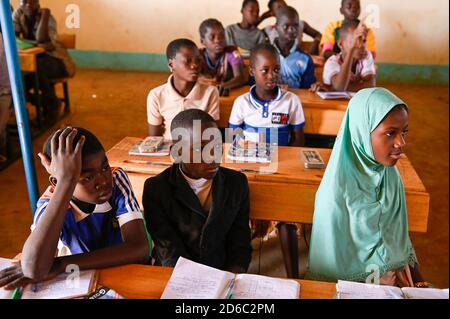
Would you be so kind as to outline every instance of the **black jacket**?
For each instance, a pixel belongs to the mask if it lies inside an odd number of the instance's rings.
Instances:
[[[247,270],[251,259],[251,236],[249,224],[249,190],[246,176],[239,172],[220,167],[213,180],[212,189],[212,202],[209,214],[205,214],[197,197],[181,173],[178,164],[174,165],[156,176],[147,179],[144,186],[143,197],[144,214],[147,228],[155,244],[152,255],[155,259],[155,265],[169,266],[173,267],[181,256],[206,265],[225,270],[235,266],[240,266]]]

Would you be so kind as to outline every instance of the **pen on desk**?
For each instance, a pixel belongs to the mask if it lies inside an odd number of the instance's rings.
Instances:
[[[235,278],[231,279],[225,299],[232,299],[233,294],[232,294],[235,282]]]
[[[259,171],[257,170],[242,168],[241,167],[239,171],[242,172],[255,173],[259,173]]]
[[[22,287],[18,287],[14,289],[13,293],[11,298],[14,299],[21,299],[22,293]]]
[[[239,171],[245,173],[245,172],[249,173],[266,174],[277,174],[277,172],[266,171],[262,170],[257,170],[242,168],[240,168]]]
[[[167,167],[173,165],[170,163],[163,163],[155,162],[140,160],[127,160],[123,161],[126,163],[130,163],[143,164],[157,166],[163,166]]]

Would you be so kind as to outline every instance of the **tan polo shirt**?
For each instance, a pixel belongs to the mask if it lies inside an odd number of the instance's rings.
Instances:
[[[163,125],[163,134],[165,139],[171,140],[170,128],[173,118],[180,112],[189,109],[196,108],[207,112],[217,121],[220,115],[219,108],[219,94],[216,87],[203,84],[197,82],[189,94],[185,97],[181,96],[173,87],[171,83],[173,75],[171,75],[166,83],[160,86],[155,88],[150,91],[147,100],[147,116],[148,124],[157,126],[158,125]]]

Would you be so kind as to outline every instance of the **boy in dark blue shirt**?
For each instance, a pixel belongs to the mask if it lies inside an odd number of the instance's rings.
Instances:
[[[299,25],[299,17],[297,12],[294,8],[287,6],[280,9],[277,13],[277,23],[276,21],[278,36],[273,43],[279,53],[281,68],[281,84],[284,84],[291,88],[298,88],[309,89],[316,81],[313,59],[300,49],[298,41]]]

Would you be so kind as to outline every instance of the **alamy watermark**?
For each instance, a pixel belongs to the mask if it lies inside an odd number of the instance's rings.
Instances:
[[[65,273],[68,274],[65,282],[67,288],[71,289],[80,287],[80,269],[78,265],[74,264],[68,264],[65,270]]]
[[[80,27],[80,9],[78,5],[76,4],[68,4],[65,9],[65,12],[69,14],[67,16],[65,21],[65,25],[67,29],[79,29]]]
[[[178,127],[172,131],[173,144],[171,148],[170,154],[175,163],[204,163],[208,164],[215,163],[265,163],[265,165],[258,165],[254,170],[260,173],[265,174],[275,173],[278,168],[278,129],[274,128],[266,129],[246,129],[245,131],[241,128],[226,128],[223,140],[221,130],[215,127],[206,128],[202,132],[201,121],[195,119],[191,127]],[[241,159],[229,155],[232,153],[231,148],[238,151],[243,156],[237,156]],[[237,140],[242,141],[237,144]],[[224,144],[226,148],[224,151]]]

